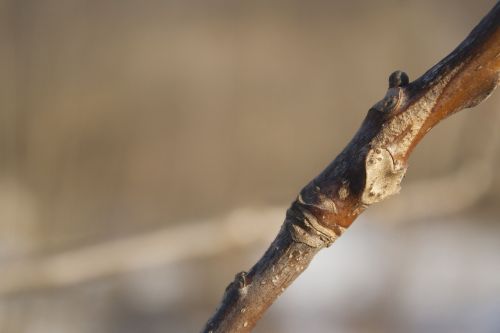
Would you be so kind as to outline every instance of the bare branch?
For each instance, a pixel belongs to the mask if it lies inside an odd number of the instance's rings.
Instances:
[[[500,5],[498,2],[470,34],[453,52],[415,81],[410,83],[406,74],[398,71],[389,77],[389,88],[385,97],[371,108],[356,135],[336,159],[319,175],[304,188],[288,210],[285,221],[278,235],[264,255],[249,271],[237,274],[234,281],[228,286],[220,306],[202,332],[249,332],[266,310],[274,301],[308,265],[319,250],[332,244],[366,207],[399,192],[400,183],[405,174],[410,153],[423,136],[441,120],[462,109],[475,106],[490,95],[498,84],[500,77]]]
[[[261,241],[269,241],[269,235],[265,232],[271,227],[280,228],[271,221],[276,220],[279,213],[277,208],[262,209],[257,213],[250,210],[239,210],[230,214],[226,219],[200,221],[196,223],[190,223],[158,230],[145,234],[89,246],[43,257],[39,257],[6,263],[0,268],[0,296],[4,297],[22,293],[26,293],[48,289],[68,287],[87,282],[120,274],[133,272],[142,269],[175,263],[199,257],[219,254],[239,247],[251,245]],[[241,228],[241,222],[248,222],[242,224],[247,227]]]
[[[444,175],[418,180],[405,185],[404,195],[395,197],[383,206],[376,206],[370,211],[370,215],[378,221],[386,223],[396,223],[404,221],[426,220],[446,215],[455,214],[473,206],[480,202],[492,187],[496,173],[497,164],[495,162],[500,154],[500,112],[495,112],[491,118],[483,119],[489,123],[486,136],[481,143],[480,147],[474,149],[474,158],[464,160],[455,170]],[[468,139],[464,136],[463,140]]]

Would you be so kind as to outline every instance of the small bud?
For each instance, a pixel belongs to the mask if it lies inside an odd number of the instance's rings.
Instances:
[[[404,72],[399,70],[392,73],[389,78],[389,88],[393,88],[398,87],[405,86],[409,84],[409,79],[408,75]]]

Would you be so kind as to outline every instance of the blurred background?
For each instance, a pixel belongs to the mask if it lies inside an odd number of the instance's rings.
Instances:
[[[414,78],[418,77],[457,46],[492,6],[495,0],[413,1],[402,0],[364,1],[105,0],[0,0],[0,333],[198,332],[214,310],[234,273],[248,269],[260,257],[282,223],[286,208],[301,188],[337,155],[355,132],[369,107],[385,95],[388,75],[399,68]],[[496,173],[499,160],[500,96],[498,92],[474,110],[465,110],[438,125],[414,151],[401,194],[368,210],[331,249],[324,250],[289,290],[278,300],[257,326],[255,332],[454,332],[500,332],[500,220],[500,177]]]

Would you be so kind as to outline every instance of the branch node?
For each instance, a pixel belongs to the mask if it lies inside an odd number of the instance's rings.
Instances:
[[[307,209],[306,204],[300,201],[300,196],[299,199],[293,203],[291,207],[287,212],[287,229],[290,233],[293,240],[296,242],[302,243],[314,248],[329,247],[346,229],[336,224],[328,228],[320,224],[315,216]]]
[[[238,288],[241,289],[242,289],[248,286],[251,282],[249,278],[248,277],[248,273],[245,271],[241,271],[235,275],[235,282],[239,283],[238,284]]]

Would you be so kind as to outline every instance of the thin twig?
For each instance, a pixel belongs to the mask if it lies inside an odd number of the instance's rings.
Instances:
[[[12,296],[20,293],[24,294],[48,289],[68,287],[119,274],[128,273],[155,266],[171,264],[195,258],[223,253],[232,249],[253,244],[259,241],[268,241],[270,237],[266,230],[271,227],[279,230],[279,225],[273,224],[281,214],[281,210],[277,208],[269,208],[256,211],[242,209],[232,213],[224,219],[212,219],[165,228],[141,235],[131,237],[83,247],[44,257],[39,257],[12,262],[4,262],[0,269],[0,296]]]
[[[389,88],[385,97],[370,109],[361,127],[352,140],[334,161],[302,190],[287,212],[285,221],[279,233],[261,259],[247,272],[238,273],[232,283],[227,287],[220,306],[202,332],[249,332],[270,305],[307,267],[317,252],[333,243],[366,207],[397,193],[407,168],[408,157],[417,143],[441,120],[462,109],[475,106],[489,96],[496,87],[500,79],[500,4],[497,3],[465,40],[449,55],[416,80],[410,83],[406,74],[398,71],[389,77]]]

